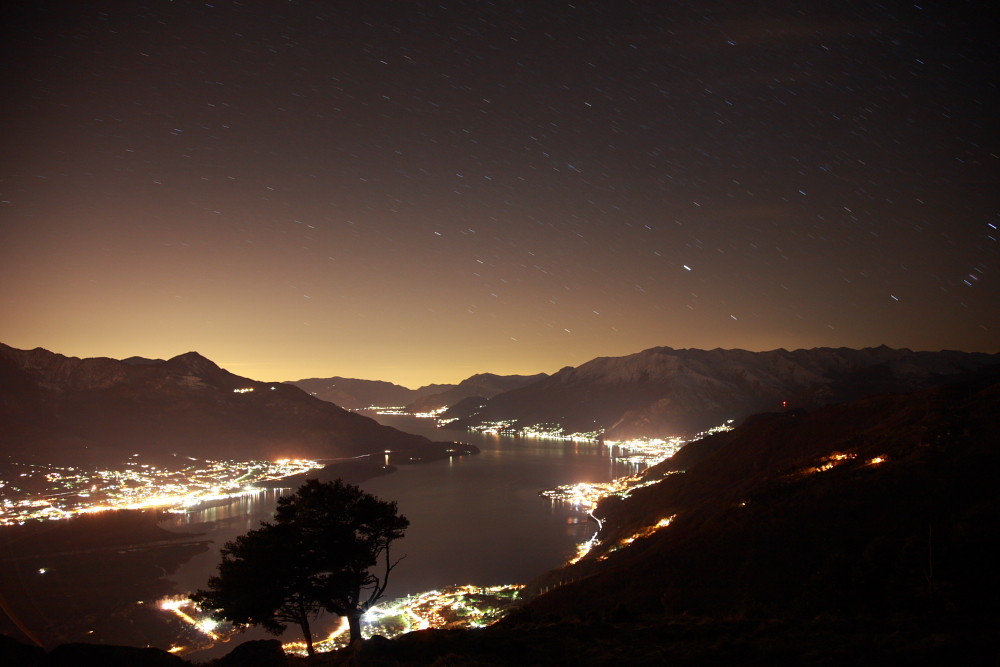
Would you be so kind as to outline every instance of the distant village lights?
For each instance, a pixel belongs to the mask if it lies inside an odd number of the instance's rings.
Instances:
[[[625,498],[638,489],[661,482],[663,478],[650,480],[641,474],[629,476],[619,477],[609,482],[599,483],[582,482],[542,491],[540,495],[558,501],[571,503],[587,513],[599,526],[591,538],[577,546],[576,554],[567,563],[577,563],[589,554],[599,543],[598,537],[603,523],[592,513],[601,500],[612,495]],[[630,453],[624,460],[653,466],[671,457],[689,441],[675,436],[670,438],[642,438],[625,441],[604,441],[611,448],[617,448]],[[669,525],[674,516],[663,519],[629,539],[628,543]],[[733,430],[732,420],[695,435],[690,441],[696,440],[711,434]],[[683,471],[672,471],[666,474],[679,473]]]
[[[19,472],[15,479],[1,481],[3,491],[0,495],[0,525],[22,524],[30,520],[64,519],[80,514],[125,509],[164,508],[168,511],[180,512],[204,502],[240,496],[260,491],[255,485],[263,482],[276,480],[324,467],[320,462],[302,459],[284,459],[277,461],[202,461],[174,470],[138,462],[133,454],[120,469],[88,471],[78,467],[13,463],[12,468]]]

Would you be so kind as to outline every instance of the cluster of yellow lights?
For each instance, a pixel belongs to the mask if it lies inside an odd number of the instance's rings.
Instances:
[[[839,452],[834,452],[831,455],[821,458],[815,466],[812,466],[798,472],[799,475],[810,475],[830,470],[844,462],[856,458],[856,454],[852,452],[845,453]]]
[[[433,410],[414,413],[413,412],[413,416],[424,419],[435,419],[442,413],[448,409],[448,406],[443,406]]]
[[[828,471],[845,462],[856,459],[858,455],[854,452],[835,452],[818,460],[816,465],[803,469],[792,475],[800,475],[805,476]],[[880,455],[868,460],[865,465],[878,465],[888,460],[887,455]]]
[[[560,486],[542,491],[539,495],[570,504],[587,512],[593,510],[601,499],[623,491],[629,487],[629,483],[638,478],[634,477],[621,477],[608,482],[597,483],[593,482],[580,482],[573,484]]]
[[[578,562],[588,555],[599,543],[598,536],[603,524],[593,513],[598,503],[604,498],[614,495],[625,498],[636,490],[657,483],[662,480],[644,480],[640,474],[631,476],[620,477],[606,483],[579,483],[571,485],[566,485],[543,491],[541,495],[558,501],[570,503],[584,511],[597,523],[597,531],[586,541],[577,545],[574,556],[567,563],[573,564]]]
[[[516,435],[517,431],[514,427],[514,420],[496,421],[484,422],[479,425],[469,427],[470,431],[493,435]]]
[[[315,652],[322,653],[344,648],[349,645],[349,634],[350,626],[347,617],[341,617],[336,627],[324,638],[313,641],[313,648]],[[284,653],[303,657],[308,656],[308,648],[304,641],[283,642],[282,646]]]
[[[576,442],[589,442],[594,443],[598,442],[603,431],[599,430],[585,433],[575,432],[567,433],[560,424],[536,424],[518,428],[516,424],[516,420],[487,421],[479,425],[469,427],[469,430],[486,434],[514,436],[525,438],[554,440]],[[437,425],[441,426],[455,420],[439,420]]]
[[[677,515],[676,514],[660,519],[656,524],[642,528],[632,535],[622,539],[616,544],[607,549],[606,553],[601,555],[597,560],[604,560],[608,558],[610,553],[630,545],[637,540],[649,536],[671,524]]]
[[[577,563],[589,554],[599,543],[598,536],[602,527],[602,521],[593,515],[593,511],[601,500],[612,495],[625,498],[638,489],[657,483],[663,479],[647,479],[640,474],[616,478],[608,483],[593,483],[585,482],[561,486],[541,492],[542,495],[561,502],[567,502],[579,507],[598,523],[597,530],[588,540],[578,545],[575,553],[567,564]],[[674,436],[669,438],[640,438],[623,441],[606,440],[605,444],[628,453],[628,456],[617,458],[647,466],[653,466],[671,457],[688,442],[713,434],[732,430],[732,419],[727,422],[700,433],[689,439]],[[668,517],[650,529],[654,531],[666,526],[673,517]]]
[[[168,648],[168,652],[176,654],[183,654],[198,650],[205,650],[212,647],[218,642],[228,642],[239,634],[239,630],[233,628],[231,624],[218,622],[187,597],[183,595],[165,596],[155,602],[155,606],[162,611],[171,614],[193,630],[193,634],[188,635],[189,644],[175,644]]]
[[[277,480],[324,466],[319,462],[301,459],[285,459],[277,461],[199,461],[179,469],[170,469],[140,462],[136,453],[120,469],[91,471],[82,468],[35,464],[12,464],[12,469],[21,471],[15,479],[0,481],[0,525],[22,524],[27,521],[61,519],[87,513],[124,509],[167,508],[173,511],[182,511],[203,502],[229,498],[259,491],[253,484]]]
[[[671,457],[689,441],[676,436],[669,438],[639,438],[621,441],[615,440],[605,440],[605,444],[613,449],[617,448],[620,452],[616,459],[639,465],[648,466],[655,465]]]
[[[194,617],[191,613],[199,613],[200,609],[190,600],[184,596],[169,596],[161,599],[158,604],[159,608],[173,614],[205,635],[214,640],[220,639],[220,635],[215,632],[219,626],[218,622],[211,618],[203,615],[199,618]],[[180,652],[182,647],[173,647],[173,652]]]
[[[482,627],[499,619],[507,608],[515,601],[523,585],[516,584],[485,587],[469,585],[455,586],[388,601],[368,609],[362,619],[362,634],[366,637],[380,635],[390,638],[413,631],[431,628],[444,628]],[[208,648],[218,641],[230,641],[240,632],[227,623],[218,623],[186,596],[167,596],[157,602],[157,608],[173,615],[194,630],[203,640],[196,640],[190,645],[174,645],[169,650],[173,653],[185,653]],[[336,627],[326,636],[313,642],[315,652],[326,652],[345,647],[349,644],[349,624],[347,618],[340,618]],[[285,653],[303,656],[307,655],[307,646],[302,640],[283,643]]]
[[[368,610],[364,616],[363,635],[368,636],[379,634],[390,638],[410,631],[437,628],[482,627],[496,621],[516,598],[523,585],[512,584],[487,587],[470,585],[454,586],[389,601],[375,606]]]

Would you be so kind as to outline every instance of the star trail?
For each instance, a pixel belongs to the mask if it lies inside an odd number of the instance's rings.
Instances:
[[[0,179],[0,341],[21,349],[39,346],[73,356],[168,357],[194,349],[238,374],[268,380],[337,375],[394,381],[409,386],[459,380],[476,372],[537,373],[655,346],[752,349],[881,345],[922,349],[1000,350],[998,160],[995,13],[976,3],[722,2],[108,2],[22,2],[3,11],[3,138]]]

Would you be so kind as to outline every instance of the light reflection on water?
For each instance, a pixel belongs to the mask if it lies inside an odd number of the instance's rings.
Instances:
[[[523,438],[437,429],[431,421],[399,416],[378,416],[382,423],[437,440],[459,440],[476,445],[481,451],[480,455],[401,468],[396,473],[361,484],[366,490],[380,497],[397,501],[401,512],[412,522],[398,550],[408,555],[393,576],[388,595],[399,596],[454,584],[488,585],[524,582],[567,561],[575,552],[576,545],[590,538],[595,527],[582,512],[568,504],[548,500],[538,495],[541,490],[580,481],[602,482],[640,470],[637,466],[616,461],[608,447],[595,443]]]
[[[491,585],[526,581],[565,562],[574,552],[576,544],[589,538],[595,528],[578,509],[564,503],[551,501],[538,495],[541,490],[580,481],[602,482],[638,471],[635,465],[615,461],[608,448],[596,443],[533,439],[435,429],[432,421],[400,416],[378,416],[379,422],[438,440],[458,440],[479,446],[481,454],[399,467],[395,473],[361,482],[362,488],[386,500],[394,500],[412,525],[393,553],[407,556],[394,572],[387,596],[395,597],[454,584]],[[181,591],[203,587],[219,563],[218,549],[227,541],[258,526],[261,520],[270,520],[278,496],[291,489],[263,491],[175,516],[163,524],[168,529],[202,533],[215,542],[211,550],[192,559],[171,576]]]
[[[280,495],[290,493],[292,489],[268,489],[242,495],[231,500],[209,503],[202,506],[195,506],[185,513],[173,514],[174,518],[163,525],[168,528],[189,530],[213,528],[202,524],[245,522],[259,516],[268,516],[273,512],[277,499]],[[257,527],[255,522],[250,527]]]

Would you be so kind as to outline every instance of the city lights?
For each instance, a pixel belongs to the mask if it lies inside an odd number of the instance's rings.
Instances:
[[[574,564],[586,557],[600,542],[598,538],[602,527],[602,521],[592,513],[602,499],[613,495],[625,498],[638,489],[658,483],[664,478],[650,479],[641,474],[620,477],[605,483],[582,482],[559,486],[539,493],[555,501],[569,503],[583,511],[597,523],[597,529],[589,539],[577,546],[576,552],[567,564]],[[642,438],[624,441],[605,440],[605,444],[613,449],[618,448],[623,455],[615,458],[640,465],[651,467],[671,457],[687,443],[712,434],[732,430],[732,419],[723,424],[712,428],[698,434],[689,440],[678,437],[665,438]],[[675,517],[667,517],[648,529],[644,529],[631,538],[626,544],[667,526]],[[664,475],[677,474],[684,471],[667,471]],[[609,551],[615,550],[624,545],[615,545]]]
[[[197,461],[176,470],[140,462],[136,456],[131,456],[120,469],[86,470],[81,468],[39,464],[9,464],[3,468],[9,478],[0,482],[0,525],[13,525],[32,520],[52,520],[69,518],[76,515],[110,510],[160,508],[179,512],[204,502],[230,498],[258,491],[254,484],[276,480],[324,467],[322,463],[303,459],[270,461]]]
[[[605,553],[600,556],[597,560],[606,560],[609,556],[609,554],[620,549],[628,546],[637,540],[649,536],[658,531],[670,525],[676,517],[676,514],[661,519],[655,524],[643,528],[637,531],[630,536],[622,539],[616,544],[608,548]]]
[[[816,464],[802,470],[798,471],[797,475],[810,475],[830,470],[844,462],[856,458],[856,454],[852,452],[845,453],[841,452],[833,452],[833,453],[818,460]]]
[[[390,638],[412,631],[433,628],[473,628],[486,626],[498,620],[517,600],[523,584],[482,587],[469,585],[454,586],[387,601],[371,608],[362,616],[362,635],[366,638],[378,635]],[[241,631],[228,623],[220,623],[185,596],[171,596],[160,599],[156,606],[163,611],[173,615],[195,631],[195,640],[189,646],[172,646],[171,653],[184,653],[207,648],[217,641],[230,641]],[[329,635],[312,643],[316,652],[326,652],[346,647],[349,643],[349,624],[346,617],[342,617]],[[303,640],[283,643],[283,649],[287,654],[307,656],[307,648]]]

